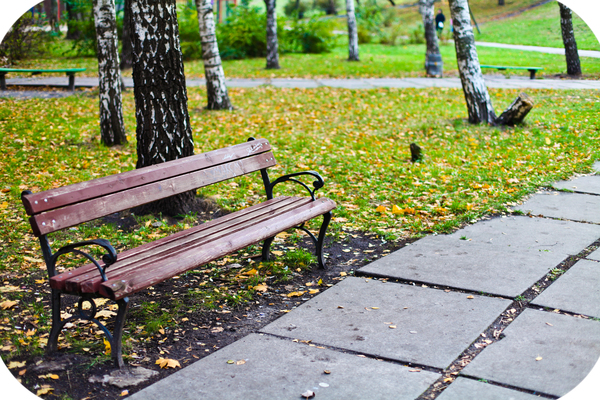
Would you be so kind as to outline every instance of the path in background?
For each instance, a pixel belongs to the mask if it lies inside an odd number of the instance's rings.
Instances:
[[[538,52],[552,54],[557,54],[564,55],[565,53],[564,48],[545,47],[537,46],[517,45],[507,44],[488,42],[482,42],[476,41],[476,46],[487,47],[503,48],[515,50]],[[582,57],[600,58],[600,51],[588,50],[578,50],[579,56]]]
[[[375,78],[353,79],[296,79],[292,78],[262,79],[244,79],[232,78],[226,80],[228,87],[255,87],[267,85],[283,88],[307,88],[330,87],[353,89],[398,88],[427,88],[431,87],[462,88],[460,78]],[[517,76],[491,75],[484,75],[488,88],[507,89],[553,89],[557,90],[570,89],[600,89],[600,81],[594,80],[552,79],[536,79],[532,80],[524,76]],[[67,92],[27,91],[16,91],[10,89],[10,85],[29,86],[33,88],[41,86],[49,86],[67,88],[69,79],[65,77],[47,77],[45,78],[10,78],[6,80],[10,90],[0,91],[0,97],[23,98],[44,97],[63,97],[71,93]],[[75,85],[79,88],[89,88],[98,86],[98,78],[76,77]],[[196,87],[205,86],[205,79],[187,79],[187,87]],[[133,87],[133,78],[124,78],[125,86],[129,88]]]

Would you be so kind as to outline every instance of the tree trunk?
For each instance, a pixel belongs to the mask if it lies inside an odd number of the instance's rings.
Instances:
[[[434,4],[434,0],[420,0],[420,12],[422,16],[424,25],[426,44],[427,44],[426,53],[425,69],[428,76],[437,76],[441,77],[443,73],[443,65],[439,47],[438,39],[435,27]]]
[[[97,47],[99,82],[100,116],[101,140],[107,146],[122,144],[127,142],[122,113],[121,82],[121,77],[119,65],[117,31],[115,10],[113,0],[94,0],[93,5],[97,42]]]
[[[265,0],[267,15],[266,37],[267,45],[266,69],[279,69],[280,67],[279,63],[278,50],[277,28],[276,7],[276,0]]]
[[[359,50],[358,43],[357,24],[355,14],[354,0],[346,0],[347,20],[348,29],[349,45],[349,61],[359,61]]]
[[[121,54],[120,59],[121,59],[120,68],[122,70],[132,68],[133,63],[132,58],[132,44],[130,32],[131,32],[131,28],[129,14],[129,4],[130,0],[124,0],[124,5],[123,28],[121,40],[122,44]]]
[[[467,0],[449,0],[450,7],[454,30],[454,37],[458,68],[467,105],[469,122],[474,123],[483,123],[494,124],[496,119],[494,110],[481,70],[476,49],[473,29],[471,25],[468,2]]]
[[[81,34],[81,32],[76,26],[73,22],[79,19],[76,12],[77,8],[72,1],[67,1],[66,5],[67,15],[67,33],[65,38],[68,40],[78,39]]]
[[[522,122],[526,116],[533,107],[534,103],[533,99],[524,93],[520,93],[520,94],[506,110],[497,118],[496,123],[498,125],[504,125],[513,126]]]
[[[130,21],[133,52],[133,69],[134,91],[136,106],[137,168],[148,166],[192,155],[194,151],[194,145],[188,111],[187,94],[180,44],[175,0],[130,0],[128,13]],[[191,191],[160,201],[149,204],[134,211],[138,213],[162,213],[173,215],[189,212],[194,201],[195,193]]]
[[[570,9],[561,3],[558,4],[560,8],[561,22],[561,27],[566,59],[568,75],[574,76],[578,76],[582,74],[578,52],[572,22],[572,13]]]
[[[504,6],[505,4],[505,0],[498,0],[498,5],[500,6]]]
[[[208,102],[207,109],[212,110],[221,110],[225,109],[229,110],[233,109],[228,94],[216,36],[212,0],[196,0],[196,6],[198,14],[198,18],[201,41],[207,91]]]

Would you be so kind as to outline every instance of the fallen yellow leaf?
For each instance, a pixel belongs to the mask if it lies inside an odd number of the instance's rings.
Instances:
[[[543,357],[539,356],[534,360],[539,361],[540,361],[544,358]]]
[[[111,353],[111,345],[109,341],[104,338],[103,341],[104,341],[105,349],[105,353],[106,355],[110,355]]]
[[[466,299],[474,299],[474,296],[470,295],[466,297],[468,298]]]
[[[40,389],[38,389],[36,395],[39,396],[47,394],[53,391],[54,389],[51,387],[47,385],[42,385]]]
[[[268,290],[268,286],[264,284],[260,284],[255,286],[254,285],[254,290],[256,290],[262,292],[267,292]]]
[[[295,291],[287,294],[287,297],[298,297],[303,295],[307,291]]]
[[[6,209],[8,206],[8,202],[5,201],[5,202],[0,203],[0,209]]]
[[[21,362],[13,361],[8,364],[8,369],[22,368],[23,367],[26,365],[26,361]]]
[[[545,139],[545,143],[549,145],[550,143],[551,145],[551,139],[547,137]]]
[[[0,304],[0,308],[2,308],[4,310],[9,309],[15,306],[18,302],[18,299],[17,301],[13,301],[7,300],[1,303]]]
[[[165,369],[172,368],[181,367],[180,363],[176,360],[172,359],[167,359],[160,357],[156,362],[160,367]]]
[[[399,208],[397,205],[393,205],[392,209],[392,213],[398,215],[403,215],[404,213],[404,209]]]
[[[388,210],[387,209],[385,206],[381,205],[377,207],[375,211],[380,213],[384,213]]]

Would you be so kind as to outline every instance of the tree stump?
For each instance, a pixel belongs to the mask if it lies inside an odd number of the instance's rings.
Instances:
[[[526,116],[534,106],[534,100],[525,93],[520,93],[519,95],[503,113],[498,117],[496,121],[496,125],[504,125],[513,126],[522,122]]]
[[[422,148],[415,143],[411,143],[410,146],[411,156],[411,160],[413,163],[422,161],[423,157]]]

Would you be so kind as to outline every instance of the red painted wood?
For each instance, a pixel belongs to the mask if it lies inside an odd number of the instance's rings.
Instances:
[[[246,209],[231,213],[214,220],[208,221],[198,226],[182,231],[176,233],[161,239],[147,243],[136,248],[128,250],[122,253],[118,254],[118,262],[110,266],[107,272],[110,276],[117,269],[125,263],[125,261],[138,254],[150,251],[157,247],[168,245],[174,242],[196,234],[202,234],[207,230],[223,224],[227,224],[239,217],[240,212],[244,212],[249,215],[255,215],[270,207],[282,207],[282,202],[289,203],[291,198],[279,197],[250,207]],[[87,279],[94,278],[100,279],[98,271],[94,265],[90,263],[76,269],[56,275],[50,279],[50,286],[55,289],[66,290],[65,284],[67,280],[72,280],[75,282],[82,282]],[[78,286],[73,292],[79,292]]]
[[[135,263],[139,263],[152,258],[156,258],[167,251],[184,246],[190,246],[199,241],[208,239],[232,226],[242,223],[246,221],[272,215],[274,210],[287,208],[303,199],[299,198],[286,198],[282,197],[235,212],[193,228],[141,246],[126,252],[118,256],[118,262],[110,266],[107,270],[107,276],[112,278],[121,273]],[[51,283],[64,290],[76,293],[82,292],[93,293],[97,292],[101,279],[99,274],[92,263],[80,268],[81,272],[67,272],[53,278]]]
[[[278,233],[332,210],[335,206],[334,202],[324,197],[307,203],[297,208],[290,210],[274,219],[269,219],[247,226],[205,246],[197,248],[187,248],[173,257],[148,264],[142,269],[133,269],[129,273],[107,281],[100,285],[99,293],[104,296],[116,300],[121,299],[155,284],[204,264],[222,256],[273,236]]]
[[[270,151],[271,147],[267,139],[259,139],[233,146],[164,163],[121,173],[46,191],[23,196],[22,200],[27,213],[31,215],[77,203],[155,182],[171,178],[203,169],[243,159],[250,156]]]
[[[31,225],[37,236],[42,235],[73,226],[117,212],[208,185],[270,167],[275,166],[275,160],[272,153],[268,152],[239,160],[160,181],[156,181],[150,184],[116,192],[108,195],[36,215],[30,218]]]

